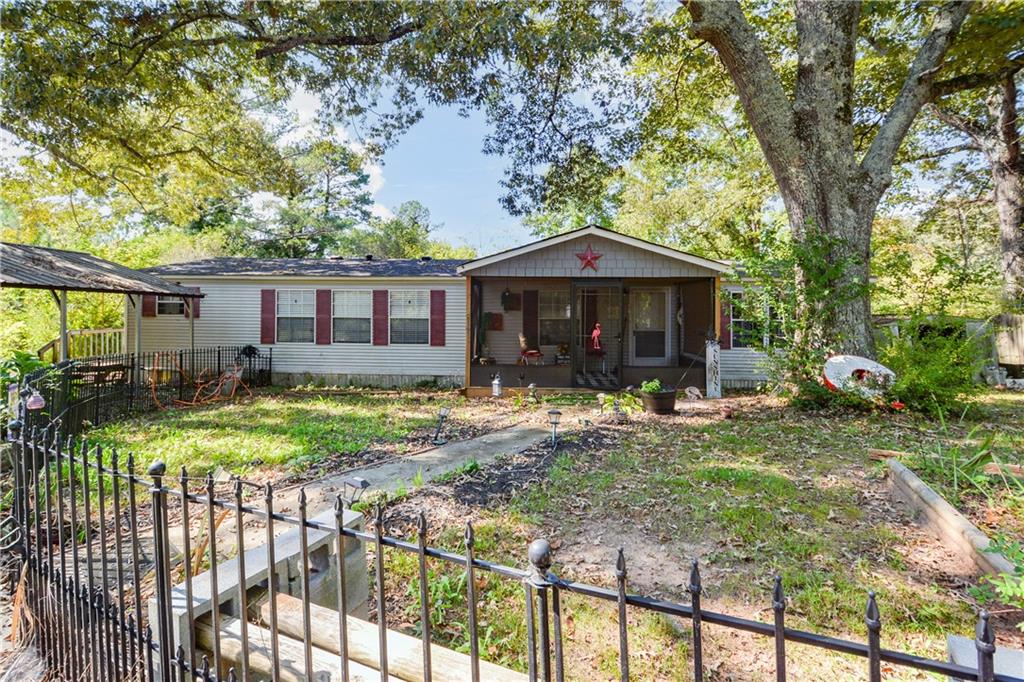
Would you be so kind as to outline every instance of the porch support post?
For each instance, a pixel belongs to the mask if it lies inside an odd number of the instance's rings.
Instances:
[[[62,289],[59,294],[60,337],[60,360],[64,361],[69,359],[68,337],[67,312],[67,303],[68,293],[66,289]]]

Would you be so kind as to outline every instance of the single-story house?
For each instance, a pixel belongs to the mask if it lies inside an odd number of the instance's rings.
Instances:
[[[144,297],[141,314],[143,351],[189,346],[192,333],[197,346],[250,344],[273,351],[274,380],[286,383],[408,385],[423,381],[467,387],[470,393],[487,392],[496,373],[506,386],[615,389],[657,377],[664,383],[706,388],[708,338],[721,339],[719,374],[723,386],[750,386],[764,379],[761,354],[743,344],[743,320],[732,321],[728,293],[742,296],[743,282],[728,280],[729,265],[594,226],[590,226],[473,260],[346,258],[299,259],[218,258],[160,266],[147,270],[204,295],[191,314],[180,298]],[[135,336],[135,316],[125,314],[128,348]]]

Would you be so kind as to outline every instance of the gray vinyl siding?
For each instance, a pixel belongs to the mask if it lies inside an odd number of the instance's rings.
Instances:
[[[765,365],[767,354],[748,348],[722,350],[720,353],[722,386],[730,388],[750,388],[758,386],[768,380],[767,369]]]
[[[718,273],[713,270],[644,249],[597,236],[584,236],[494,263],[468,272],[474,277],[494,276],[499,277],[517,277],[627,278],[662,278],[713,277]],[[588,245],[602,257],[597,261],[598,271],[591,269],[581,270],[581,261],[575,254],[585,252]]]
[[[196,347],[251,344],[260,348],[273,348],[273,370],[284,383],[323,380],[333,383],[398,384],[424,380],[435,380],[447,384],[462,384],[465,371],[465,336],[466,314],[465,279],[386,279],[382,278],[312,279],[290,277],[267,279],[224,279],[179,277],[182,285],[199,287],[203,295],[199,318],[195,320]],[[269,347],[260,343],[261,289],[438,290],[445,290],[445,346],[391,344],[384,346],[357,344],[276,343]],[[142,349],[148,351],[189,347],[189,320],[181,316],[142,317]],[[128,348],[134,350],[135,321],[133,310],[126,315]]]

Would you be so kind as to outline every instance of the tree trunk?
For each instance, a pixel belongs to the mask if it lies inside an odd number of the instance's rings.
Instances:
[[[936,116],[943,122],[967,136],[971,141],[972,147],[984,153],[992,177],[994,201],[999,223],[1004,307],[1012,312],[1024,308],[1024,160],[1021,155],[1020,134],[1018,130],[1017,93],[1014,73],[1004,77],[997,90],[984,100],[988,110],[988,119],[984,121],[937,106],[933,109]]]
[[[798,290],[814,339],[793,339],[798,343],[810,340],[826,350],[872,356],[874,352],[868,285],[871,229],[878,203],[891,181],[891,170],[895,155],[920,108],[929,100],[934,76],[967,13],[967,3],[951,2],[938,6],[929,31],[908,69],[907,77],[868,150],[859,163],[853,141],[853,95],[857,28],[860,16],[860,3],[841,0],[796,0],[797,58],[796,88],[791,101],[752,26],[747,21],[738,2],[721,0],[686,0],[685,5],[693,20],[691,34],[713,46],[733,82],[745,113],[779,185],[795,240],[806,247],[814,235],[822,235],[829,246],[821,256],[824,263],[811,264],[796,275]]]
[[[999,94],[988,100],[990,110],[998,124],[998,130],[991,145],[986,146],[986,153],[989,157],[994,188],[994,199],[999,220],[1004,302],[1009,310],[1018,310],[1024,307],[1024,166],[1022,162],[1017,121],[1018,116],[1016,106],[1017,90],[1012,76],[1004,81]]]

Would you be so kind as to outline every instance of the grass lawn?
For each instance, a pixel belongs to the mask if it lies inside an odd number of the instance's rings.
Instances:
[[[405,394],[364,392],[334,395],[302,394],[279,391],[258,394],[254,399],[186,409],[171,409],[105,425],[91,432],[88,437],[98,443],[134,452],[140,464],[161,458],[173,473],[185,464],[193,475],[201,475],[218,467],[249,477],[259,470],[276,469],[299,471],[328,460],[336,460],[339,469],[357,464],[369,455],[397,454],[425,445],[425,437],[436,422],[438,406],[462,401],[455,393],[410,392]]]
[[[911,414],[803,413],[764,396],[732,398],[736,417],[726,420],[717,409],[667,417],[636,416],[625,426],[601,423],[567,434],[562,455],[554,457],[540,480],[485,502],[459,503],[473,486],[493,488],[487,468],[451,489],[418,491],[394,509],[395,531],[402,533],[413,510],[424,508],[437,527],[432,541],[460,551],[464,519],[475,518],[478,557],[524,567],[526,543],[541,535],[553,541],[556,573],[565,578],[613,586],[615,549],[625,547],[631,590],[686,603],[690,558],[700,558],[706,608],[769,621],[772,577],[781,575],[788,599],[787,618],[789,625],[865,641],[864,612],[868,590],[876,592],[883,619],[882,645],[944,659],[946,632],[971,636],[976,618],[970,566],[961,564],[890,502],[882,465],[868,458],[868,447],[931,453],[956,446],[968,452],[992,434],[991,444],[1003,460],[1021,461],[1024,402],[1017,397],[991,394],[973,416],[944,425]],[[570,679],[614,679],[617,671],[616,617],[613,606],[574,598],[565,602]],[[636,679],[686,679],[690,649],[688,626],[653,614],[630,610],[631,658]],[[522,587],[485,575],[481,602],[482,648],[492,660],[523,668]],[[757,680],[772,677],[771,641],[708,626],[705,659],[714,679]],[[453,566],[437,567],[445,588],[433,597],[436,619],[451,646],[466,649],[463,573]],[[791,679],[864,679],[865,669],[861,660],[792,645]],[[404,592],[404,621],[415,624],[417,607],[415,565],[395,553],[392,594]],[[1022,646],[1024,638],[1012,627],[1024,614],[1008,610],[997,617],[1000,645]],[[921,679],[912,672],[893,669],[887,679]],[[993,505],[1008,505],[1010,498],[993,498]]]

